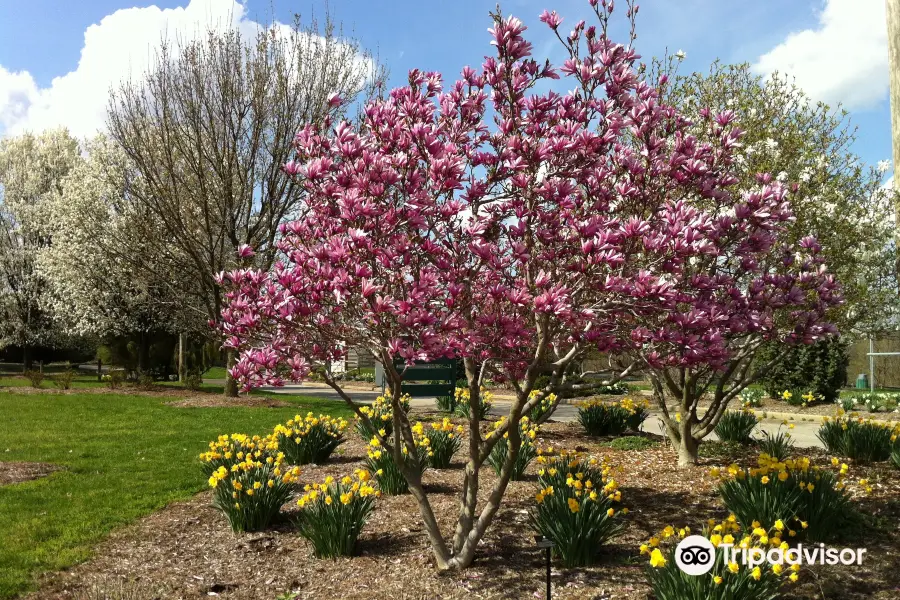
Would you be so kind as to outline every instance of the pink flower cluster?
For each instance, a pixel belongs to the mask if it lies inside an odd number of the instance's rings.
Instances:
[[[233,373],[247,388],[306,377],[312,364],[340,359],[350,346],[365,349],[381,360],[470,356],[496,365],[498,376],[521,378],[539,363],[558,361],[594,348],[632,354],[648,366],[723,365],[748,338],[808,343],[833,332],[824,313],[841,299],[835,283],[823,266],[814,239],[791,246],[783,232],[791,217],[787,188],[763,174],[755,190],[737,190],[735,154],[741,134],[731,113],[700,115],[715,144],[703,143],[690,134],[688,120],[661,101],[657,89],[638,74],[634,49],[609,40],[606,28],[613,2],[592,2],[600,27],[578,24],[562,42],[569,55],[560,68],[533,59],[522,21],[497,15],[490,33],[497,52],[478,69],[464,68],[460,78],[447,88],[439,74],[410,71],[408,85],[366,105],[358,128],[345,122],[306,126],[295,138],[295,160],[285,166],[305,192],[305,214],[281,227],[280,258],[271,272],[239,270],[219,276],[227,291],[222,327],[227,347],[242,351]],[[535,92],[542,81],[563,77],[571,92]],[[540,19],[556,32],[563,19],[546,11]]]

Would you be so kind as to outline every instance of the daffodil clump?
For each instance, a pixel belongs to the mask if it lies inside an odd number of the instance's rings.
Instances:
[[[857,514],[847,490],[849,467],[835,459],[832,463],[833,469],[812,466],[808,457],[780,461],[764,453],[758,457],[757,467],[745,469],[733,464],[724,469],[714,468],[710,474],[719,480],[717,489],[727,507],[745,528],[758,519],[768,528],[777,523],[789,524],[786,537],[793,538],[799,535],[813,541],[826,541],[855,524]]]
[[[458,416],[470,418],[471,400],[471,394],[469,388],[455,388],[455,411]],[[479,392],[478,407],[478,417],[481,421],[486,417],[492,407],[493,401],[493,393],[482,387]]]
[[[462,426],[455,426],[448,417],[441,421],[437,421],[425,426],[420,423],[416,423],[413,428],[413,435],[421,438],[420,443],[425,447],[429,466],[436,469],[445,469],[449,467],[452,457],[460,447],[464,430]]]
[[[900,424],[892,424],[876,422],[872,419],[865,419],[854,413],[845,414],[840,408],[834,418],[826,417],[817,434],[828,452],[849,458],[858,462],[863,463],[887,461],[898,446],[897,440],[900,433]]]
[[[535,423],[539,423],[545,419],[545,415],[547,415],[553,411],[557,405],[557,395],[553,393],[549,393],[537,404],[532,408],[528,415],[530,420]],[[529,402],[539,394],[541,393],[541,390],[533,390],[529,396]]]
[[[409,492],[408,482],[395,460],[392,452],[386,450],[376,436],[370,440],[367,452],[366,466],[373,475],[382,493],[389,495],[401,495]],[[416,456],[411,456],[405,444],[401,443],[401,454],[405,462],[422,472],[428,467],[428,446],[427,439],[420,433],[414,431],[413,435],[416,445]]]
[[[553,552],[567,568],[585,566],[593,563],[604,544],[622,533],[626,525],[625,517],[629,510],[621,505],[622,495],[612,474],[610,466],[593,458],[585,459],[577,454],[561,454],[555,457],[547,457],[544,452],[552,452],[551,448],[538,455],[540,466],[535,504],[529,511],[530,523],[535,532],[554,542]]]
[[[391,435],[393,428],[393,411],[391,398],[390,394],[385,396],[378,396],[371,405],[360,407],[360,411],[369,418],[373,425],[380,430],[384,430],[387,436]],[[371,427],[367,426],[362,419],[356,419],[356,430],[365,441],[375,436],[375,432]],[[403,394],[399,399],[399,403],[404,412],[408,412],[410,408],[411,397],[407,394]]]
[[[321,483],[304,486],[304,494],[299,500],[298,504],[301,509],[297,523],[300,534],[312,543],[314,555],[319,558],[334,558],[340,556],[351,556],[354,551],[359,535],[367,520],[368,516],[374,507],[375,498],[379,497],[381,492],[373,486],[370,472],[363,469],[357,469],[353,477],[347,476],[337,480],[329,476]]]
[[[283,506],[289,499],[300,474],[299,467],[288,468],[283,465],[283,455],[254,457],[254,454],[245,454],[244,460],[235,463],[229,468],[220,465],[209,477],[209,484],[213,489],[213,505],[225,514],[234,532],[259,531],[267,528]]]
[[[782,424],[774,434],[764,430],[762,438],[758,440],[758,447],[763,453],[767,454],[777,461],[785,461],[790,457],[794,449],[794,444],[791,434],[787,431],[782,430],[783,425],[790,429],[794,429],[794,424],[783,421]]]
[[[701,534],[709,540],[716,549],[714,563],[710,571],[703,575],[688,575],[678,567],[675,557],[675,548],[682,539],[692,534],[689,527],[677,528],[668,525],[659,533],[640,546],[640,553],[650,558],[646,574],[655,598],[663,600],[771,600],[778,597],[778,591],[786,581],[797,582],[800,566],[783,563],[770,565],[766,561],[761,565],[752,567],[740,559],[740,550],[765,552],[773,548],[787,549],[790,545],[783,538],[785,526],[763,529],[758,522],[752,523],[748,529],[742,528],[735,515],[719,523],[711,519]],[[737,560],[731,560],[730,545],[738,550]]]
[[[619,401],[618,405],[628,412],[627,425],[630,430],[636,431],[640,431],[642,424],[649,416],[649,401],[645,399],[636,401],[628,397]]]
[[[794,390],[784,390],[780,396],[782,400],[793,406],[797,406],[806,407],[813,402],[823,399],[810,391]]]
[[[278,450],[277,441],[270,436],[263,438],[257,435],[252,437],[248,435],[236,433],[231,435],[226,434],[219,436],[217,440],[209,443],[209,450],[199,455],[202,470],[205,476],[209,477],[221,467],[223,467],[230,472],[234,465],[243,463],[249,456],[258,461],[265,461],[270,457],[274,458]]]
[[[620,435],[628,429],[632,414],[625,408],[617,404],[606,403],[598,399],[583,401],[578,406],[578,418],[588,435],[599,436]]]
[[[731,411],[724,413],[715,428],[715,433],[721,441],[738,443],[746,445],[751,443],[752,439],[751,435],[755,427],[758,425],[759,421],[753,412],[747,409],[743,409],[739,411]]]
[[[297,415],[285,424],[276,426],[272,437],[277,440],[279,450],[283,452],[288,462],[294,465],[302,465],[311,463],[320,464],[327,461],[336,448],[345,441],[344,432],[348,425],[347,420],[324,415],[314,416],[311,411],[304,417]]]
[[[538,451],[535,441],[539,427],[531,422],[527,416],[522,416],[518,425],[521,443],[510,473],[510,481],[516,481],[521,480],[527,467],[537,455]],[[499,476],[509,453],[509,434],[507,430],[493,447],[487,460]],[[490,435],[496,435],[499,427],[507,420],[503,417],[494,423]]]

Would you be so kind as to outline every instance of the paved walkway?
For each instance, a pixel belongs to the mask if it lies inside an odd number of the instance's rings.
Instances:
[[[338,394],[331,388],[326,385],[314,383],[302,383],[304,384],[289,385],[279,388],[262,388],[269,393],[306,395],[342,401]],[[796,447],[822,447],[821,443],[815,435],[821,425],[817,422],[802,421],[798,420],[792,421],[795,427],[790,432]],[[553,416],[554,420],[564,422],[577,421],[578,410],[576,406],[571,404],[560,404]],[[784,419],[761,419],[754,436],[761,437],[764,432],[775,433],[780,429],[788,429],[782,424]],[[347,388],[346,392],[353,400],[361,402],[372,402],[380,395],[380,391],[372,391],[364,389]],[[650,433],[665,435],[662,422],[655,412],[651,411],[651,415],[644,423],[643,430]],[[499,416],[507,413],[511,400],[496,395],[491,414]],[[413,398],[412,406],[420,408],[435,408],[435,398]],[[717,439],[714,433],[705,439]]]

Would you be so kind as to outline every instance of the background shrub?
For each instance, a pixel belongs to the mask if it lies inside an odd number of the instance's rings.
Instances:
[[[837,398],[840,390],[846,383],[849,361],[848,348],[849,344],[841,338],[831,337],[811,345],[799,345],[790,347],[786,356],[777,361],[760,382],[771,397],[776,398],[785,390],[801,389],[812,393],[827,402],[834,402]],[[761,348],[756,359],[759,364],[770,362],[784,350],[784,345],[779,343],[770,343]]]
[[[189,372],[185,374],[184,381],[184,387],[192,391],[197,391],[201,389],[203,383],[203,379],[201,373],[195,370]]]
[[[29,370],[24,372],[24,375],[29,382],[29,385],[33,388],[40,389],[45,376],[41,371],[37,370]]]
[[[119,370],[110,370],[107,374],[102,377],[102,381],[108,385],[109,389],[117,389],[121,387],[124,381],[124,375],[123,371]]]
[[[620,435],[627,430],[631,415],[629,411],[618,405],[610,404],[597,400],[593,400],[580,403],[578,407],[578,418],[588,435],[597,436]]]
[[[598,463],[594,460],[588,461],[564,456],[543,464],[538,479],[539,489],[535,497],[536,503],[529,511],[529,520],[535,532],[554,542],[553,552],[567,568],[586,566],[593,563],[602,547],[610,540],[621,534],[626,527],[625,514],[620,506],[621,495],[614,480],[608,478],[609,467]]]
[[[76,373],[73,369],[67,369],[51,376],[49,376],[55,387],[62,390],[67,390],[71,389]]]
[[[137,389],[144,391],[150,391],[154,389],[155,384],[155,380],[153,376],[149,373],[144,372],[140,374],[134,384]]]
[[[727,411],[721,418],[714,431],[721,441],[734,442],[746,445],[752,442],[751,434],[759,422],[756,416],[751,412],[744,410],[739,411]]]

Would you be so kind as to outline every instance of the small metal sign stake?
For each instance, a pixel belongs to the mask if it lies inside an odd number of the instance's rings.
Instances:
[[[554,542],[542,536],[535,536],[535,541],[538,548],[546,550],[546,600],[551,600],[551,551],[554,546]]]

